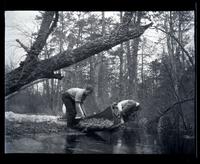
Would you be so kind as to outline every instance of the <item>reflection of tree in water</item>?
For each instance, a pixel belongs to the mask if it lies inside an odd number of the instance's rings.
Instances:
[[[160,146],[162,150],[162,153],[167,154],[194,154],[195,150],[194,139],[195,138],[188,134],[187,135],[187,131],[185,131],[178,129],[174,129],[168,117],[164,117],[160,119],[158,125],[158,133]]]
[[[170,134],[164,133],[166,134],[159,134],[159,138],[161,149],[162,147],[162,153],[167,154],[194,154],[195,150],[195,148],[194,137],[188,136],[189,135],[184,135],[179,132],[172,131],[168,133]]]
[[[143,129],[120,129],[119,131],[113,132],[103,132],[105,131],[100,132],[88,133],[84,135],[68,135],[66,138],[66,142],[65,149],[66,153],[106,153],[111,154],[109,153],[118,154],[159,154],[161,153],[166,154],[189,153],[194,152],[194,142],[193,144],[194,139],[185,136],[181,134],[178,134],[166,129],[162,129],[156,134],[150,134]]]
[[[140,141],[140,132],[137,130],[131,130],[123,129],[125,130],[121,130],[121,131],[114,134],[113,133],[112,137],[113,153],[120,154],[124,154],[124,153],[128,154],[135,153],[136,151],[136,143],[139,143]]]
[[[84,135],[67,135],[66,138],[65,151],[67,154],[80,153],[88,153],[85,151],[90,151],[91,147],[95,147],[94,148],[93,150],[98,149],[98,146],[99,144],[108,143],[108,138],[105,138],[98,134],[94,132],[89,132],[91,133],[87,133]],[[94,144],[95,142],[96,144],[96,145]]]

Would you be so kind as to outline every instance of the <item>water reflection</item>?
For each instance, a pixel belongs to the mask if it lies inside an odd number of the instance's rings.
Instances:
[[[111,153],[111,148],[109,136],[110,135],[106,136],[105,135],[104,133],[104,137],[103,137],[97,133],[89,133],[82,136],[74,135],[66,136],[65,153],[76,154],[86,154],[107,153]]]
[[[155,137],[154,136],[145,134],[143,131],[137,130],[136,131],[132,130],[121,130],[123,131],[115,132],[116,133],[102,132],[90,133],[84,136],[77,136],[71,137],[73,136],[67,136],[66,139],[66,153],[97,153],[116,154],[159,154],[160,152],[159,146],[157,145],[157,141]]]
[[[115,132],[99,132],[83,134],[84,133],[71,133],[71,132],[56,134],[38,134],[27,137],[17,138],[13,139],[8,137],[6,139],[6,153],[56,153],[79,154],[161,154],[172,153],[170,154],[179,153],[194,153],[194,138],[186,136],[181,137],[176,134],[173,135],[149,134],[144,130],[140,129],[128,129]]]
[[[168,133],[160,133],[158,134],[159,140],[159,144],[161,148],[161,152],[167,154],[195,154],[195,138],[193,136],[185,135],[180,134],[180,132],[170,132],[170,134]]]
[[[77,142],[77,136],[75,135],[70,135],[72,136],[68,136],[66,137],[65,152],[68,154],[73,154],[74,149],[76,148]]]

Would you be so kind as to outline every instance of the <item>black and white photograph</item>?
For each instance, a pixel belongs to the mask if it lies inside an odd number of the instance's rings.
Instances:
[[[195,71],[196,67],[195,18],[195,10],[149,11],[142,10],[124,11],[56,11],[34,10],[4,10],[5,26],[5,116],[4,154],[11,154],[31,153],[38,154],[118,154],[155,154],[159,155],[170,154],[196,155],[196,76]]]

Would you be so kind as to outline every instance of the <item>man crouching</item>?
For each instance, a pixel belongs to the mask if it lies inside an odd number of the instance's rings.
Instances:
[[[87,86],[85,89],[79,88],[72,88],[68,89],[65,93],[62,94],[62,101],[64,102],[66,109],[66,113],[67,125],[68,127],[72,127],[76,125],[78,123],[75,118],[78,110],[81,112],[82,117],[86,117],[86,113],[84,108],[83,103],[86,97],[92,93],[93,92],[93,88],[91,86]]]
[[[141,110],[140,104],[137,102],[133,100],[123,100],[117,103],[117,107],[120,113],[121,117],[121,123],[123,123],[129,121],[133,115],[131,114],[135,114],[136,111]]]

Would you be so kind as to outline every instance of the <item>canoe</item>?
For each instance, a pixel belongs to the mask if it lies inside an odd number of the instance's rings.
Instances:
[[[121,122],[121,118],[119,112],[117,108],[112,108],[114,107],[110,106],[109,107],[105,109],[105,110],[101,112],[84,118],[76,119],[76,120],[78,123],[74,128],[84,132],[105,131],[112,131],[116,130],[122,126]]]

